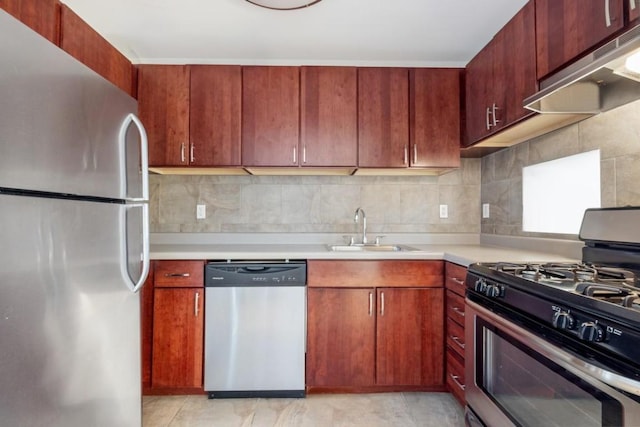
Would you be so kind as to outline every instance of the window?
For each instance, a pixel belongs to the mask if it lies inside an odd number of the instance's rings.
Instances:
[[[523,231],[568,234],[578,234],[584,213],[586,208],[600,207],[600,150],[592,151],[534,165],[523,168]]]

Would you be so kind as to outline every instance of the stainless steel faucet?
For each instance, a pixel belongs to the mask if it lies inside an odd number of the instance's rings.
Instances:
[[[366,230],[366,215],[364,211],[361,207],[358,207],[355,212],[354,218],[354,222],[357,224],[358,223],[360,218],[360,213],[362,218],[361,224],[362,222],[362,238],[361,242],[362,244],[366,244],[367,243]]]

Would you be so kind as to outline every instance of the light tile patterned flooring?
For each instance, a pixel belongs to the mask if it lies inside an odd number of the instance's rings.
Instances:
[[[143,427],[196,427],[200,426],[215,427],[329,427],[337,426],[344,427],[460,427],[464,426],[464,418],[463,409],[451,395],[446,393],[381,393],[377,394],[312,394],[303,399],[268,399],[260,398],[238,399],[216,399],[210,400],[205,396],[143,396]]]

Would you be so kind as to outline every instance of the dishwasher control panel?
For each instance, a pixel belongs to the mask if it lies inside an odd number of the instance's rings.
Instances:
[[[256,286],[306,286],[306,261],[291,261],[289,262],[208,262],[205,266],[205,287]]]

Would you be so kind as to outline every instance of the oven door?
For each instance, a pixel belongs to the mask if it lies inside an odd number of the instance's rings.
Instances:
[[[640,383],[602,369],[562,349],[515,323],[467,299],[466,318],[467,366],[465,376],[467,383],[465,395],[468,405],[487,426],[562,426],[624,426],[637,425],[640,418],[640,404],[627,395],[640,396]]]

